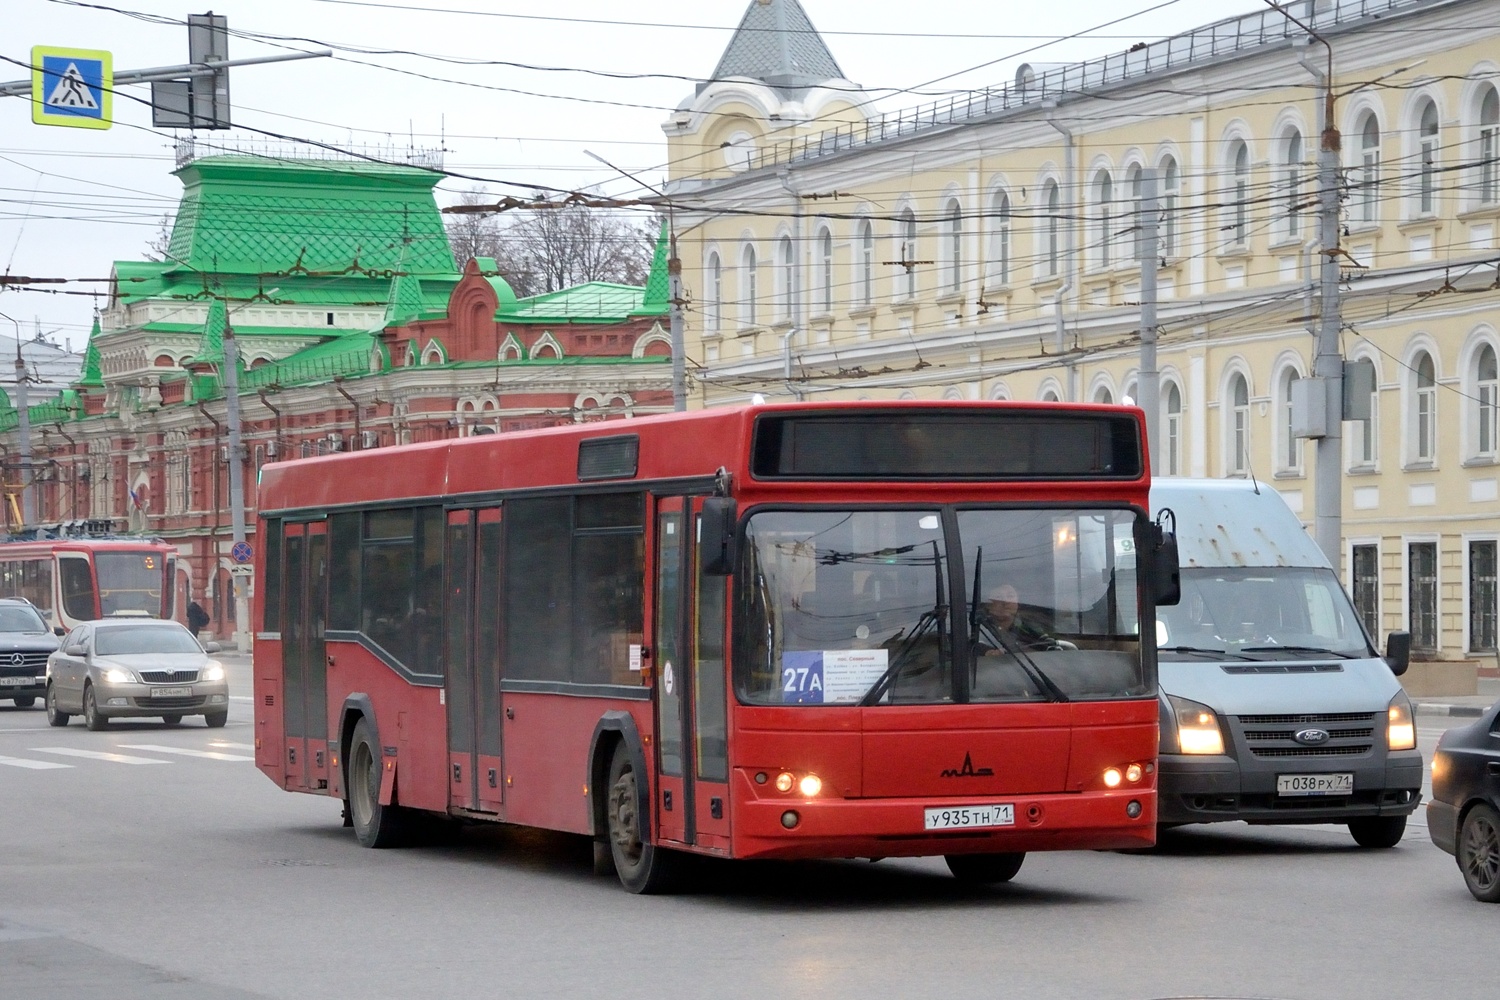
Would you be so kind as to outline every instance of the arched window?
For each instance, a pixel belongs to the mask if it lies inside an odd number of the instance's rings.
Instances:
[[[1041,401],[1054,403],[1060,401],[1060,397],[1055,389],[1049,388],[1042,394]]]
[[[1497,167],[1497,160],[1500,156],[1500,93],[1492,85],[1486,88],[1480,106],[1478,145],[1478,196],[1481,204],[1493,204],[1500,200],[1500,171]]]
[[[1232,213],[1231,224],[1232,240],[1237,246],[1248,243],[1250,219],[1250,163],[1248,147],[1244,141],[1236,139],[1231,148],[1232,180]]]
[[[1299,471],[1302,466],[1302,442],[1294,433],[1294,426],[1292,401],[1293,387],[1301,376],[1296,370],[1288,369],[1283,378],[1278,400],[1279,416],[1279,434],[1281,441],[1280,467],[1284,471]]]
[[[905,272],[901,287],[905,298],[914,298],[916,294],[917,226],[914,211],[908,207],[902,211],[898,217],[900,251],[898,259]]]
[[[1095,202],[1096,226],[1094,237],[1094,259],[1099,267],[1109,267],[1112,262],[1112,244],[1114,235],[1113,200],[1113,189],[1112,178],[1107,170],[1101,170],[1096,173],[1093,184],[1093,194]]]
[[[826,227],[821,229],[818,239],[818,305],[820,313],[829,314],[833,309],[833,238],[830,230]]]
[[[1436,391],[1435,364],[1430,354],[1422,352],[1414,360],[1411,366],[1413,373],[1414,397],[1412,411],[1412,445],[1410,454],[1415,462],[1425,464],[1435,462],[1437,437]]]
[[[1228,439],[1227,444],[1228,474],[1247,474],[1250,467],[1250,413],[1248,384],[1244,375],[1236,373],[1231,379],[1228,395],[1230,405],[1227,417]]]
[[[948,292],[953,293],[960,291],[962,287],[962,256],[963,222],[961,205],[957,199],[951,199],[945,207],[944,230],[944,250],[946,277],[945,285]]]
[[[1284,236],[1289,239],[1297,238],[1302,232],[1302,166],[1304,153],[1303,140],[1299,130],[1292,128],[1285,134],[1283,146],[1283,179],[1285,206]]]
[[[1355,215],[1358,222],[1373,223],[1379,220],[1380,149],[1381,139],[1379,123],[1373,112],[1365,112],[1359,130],[1359,163],[1354,188]]]
[[[706,332],[717,333],[721,330],[723,294],[721,259],[718,252],[711,252],[707,261],[706,272],[708,291],[704,320]]]
[[[1164,398],[1165,419],[1163,423],[1163,455],[1164,471],[1166,475],[1181,475],[1182,399],[1180,390],[1176,382],[1168,382]]]
[[[1141,165],[1131,165],[1128,174],[1128,194],[1130,201],[1131,217],[1130,228],[1133,235],[1130,243],[1132,251],[1132,259],[1139,261],[1144,255],[1144,246],[1143,201],[1144,197],[1143,174]]]
[[[783,235],[778,242],[776,267],[775,290],[778,319],[788,320],[792,318],[795,293],[795,253],[791,238]]]
[[[861,305],[869,306],[873,300],[874,252],[874,240],[872,223],[865,219],[859,226],[859,241],[860,247],[858,285]]]
[[[1061,247],[1060,243],[1061,225],[1061,204],[1059,187],[1055,181],[1048,181],[1045,190],[1045,200],[1047,217],[1046,222],[1045,253],[1048,276],[1057,276],[1060,272]]]
[[[1170,259],[1177,254],[1177,220],[1180,189],[1180,177],[1178,165],[1174,157],[1168,156],[1162,160],[1160,171],[1162,179],[1161,218],[1158,231],[1161,245],[1161,254],[1164,259]]]
[[[1497,409],[1500,405],[1500,401],[1497,397],[1497,357],[1495,349],[1487,343],[1479,350],[1475,363],[1475,396],[1476,424],[1474,438],[1477,457],[1493,460],[1497,455]]]
[[[1435,103],[1428,99],[1423,105],[1418,124],[1420,165],[1419,169],[1417,199],[1418,212],[1425,215],[1433,213],[1436,207],[1438,162],[1439,120]]]
[[[987,285],[1009,285],[1010,272],[1012,221],[1011,204],[1007,192],[994,193],[991,203],[991,224],[986,280]]]
[[[753,246],[747,245],[742,251],[739,281],[739,318],[741,327],[754,327],[757,323],[758,273],[756,254]]]
[[[1351,437],[1350,458],[1351,468],[1373,469],[1378,459],[1379,394],[1378,385],[1370,393],[1370,416],[1368,420],[1357,422]]]
[[[1101,385],[1096,388],[1094,395],[1093,402],[1099,404],[1110,405],[1114,402],[1112,393],[1108,386]]]
[[[166,455],[167,479],[166,514],[183,514],[188,512],[191,496],[191,465],[188,450],[188,435],[181,431],[168,432],[164,444]]]

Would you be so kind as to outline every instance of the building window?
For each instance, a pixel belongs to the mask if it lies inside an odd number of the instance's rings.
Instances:
[[[1500,155],[1500,93],[1491,85],[1486,90],[1481,102],[1477,153],[1478,185],[1478,196],[1481,204],[1490,205],[1500,200],[1500,172],[1497,168],[1497,159]]]
[[[1414,374],[1414,405],[1412,409],[1412,458],[1420,463],[1432,463],[1436,458],[1436,392],[1435,365],[1430,354],[1421,352],[1412,366]]]
[[[902,288],[905,298],[914,298],[916,294],[917,226],[914,211],[910,208],[906,208],[898,216],[900,251],[898,259],[905,272]]]
[[[708,332],[717,333],[721,328],[723,294],[721,261],[718,253],[714,252],[709,255],[707,267],[708,294],[705,312],[705,328]]]
[[[831,313],[833,309],[833,238],[829,229],[823,228],[820,232],[818,242],[819,261],[818,278],[818,299],[820,311],[825,314]]]
[[[1175,158],[1168,156],[1163,159],[1160,168],[1162,178],[1161,219],[1159,226],[1159,236],[1161,247],[1161,255],[1163,259],[1171,259],[1177,252],[1177,220],[1180,189],[1180,180],[1179,169]]]
[[[790,236],[783,236],[778,243],[775,287],[777,319],[788,320],[792,318],[795,293],[795,252]]]
[[[868,306],[873,302],[874,246],[873,226],[867,219],[860,223],[860,268],[858,283],[861,305]]]
[[[1302,232],[1302,184],[1303,140],[1299,131],[1292,129],[1286,135],[1283,154],[1283,179],[1286,210],[1285,214],[1284,235],[1289,239],[1297,238]]]
[[[1232,215],[1231,222],[1232,242],[1238,246],[1248,243],[1250,218],[1250,161],[1247,143],[1237,139],[1231,147],[1232,179]]]
[[[1413,649],[1429,652],[1436,651],[1438,644],[1438,602],[1437,545],[1434,541],[1408,544],[1408,580],[1409,626]]]
[[[1061,216],[1060,192],[1056,181],[1048,181],[1045,189],[1046,221],[1045,255],[1048,276],[1059,275],[1061,251],[1060,241],[1061,229]]]
[[[1099,386],[1096,390],[1092,401],[1097,404],[1109,405],[1113,405],[1113,395],[1110,389],[1106,386]]]
[[[1469,542],[1469,649],[1473,652],[1495,653],[1497,646],[1497,617],[1500,613],[1497,603],[1497,542],[1493,540]]]
[[[1140,165],[1133,165],[1128,172],[1128,194],[1130,199],[1131,217],[1130,231],[1131,235],[1132,260],[1140,261],[1144,254],[1144,243],[1143,204],[1144,194],[1142,169]]]
[[[1362,223],[1376,223],[1379,218],[1380,148],[1381,137],[1379,123],[1373,112],[1365,112],[1359,131],[1359,165],[1354,183],[1355,219]]]
[[[1228,394],[1231,404],[1228,420],[1229,436],[1228,447],[1229,467],[1227,471],[1231,474],[1246,474],[1249,470],[1250,405],[1247,380],[1243,374],[1236,374],[1232,377]]]
[[[1165,452],[1164,456],[1165,474],[1173,476],[1181,475],[1182,400],[1180,389],[1176,383],[1167,383],[1164,401],[1165,410],[1164,437]]]
[[[740,323],[742,327],[754,327],[757,322],[758,272],[756,254],[753,246],[746,246],[742,253],[739,281],[740,301],[739,305]]]
[[[1012,227],[1011,204],[1007,192],[997,192],[992,199],[992,213],[987,273],[987,285],[1007,285],[1010,280],[1011,240]]]
[[[190,508],[191,486],[191,465],[188,449],[188,435],[184,432],[171,432],[165,437],[164,448],[166,455],[166,514],[186,514]]]
[[[1353,545],[1352,556],[1353,598],[1356,610],[1368,633],[1373,637],[1379,636],[1379,577],[1378,546],[1371,544]]]
[[[1497,358],[1495,350],[1491,345],[1486,344],[1481,347],[1476,360],[1475,375],[1476,457],[1494,460],[1497,455],[1497,401]]]
[[[1282,439],[1281,465],[1284,471],[1296,472],[1301,470],[1302,441],[1294,435],[1294,418],[1292,400],[1293,387],[1301,376],[1297,371],[1288,369],[1284,377],[1278,402],[1281,411],[1280,428]]]
[[[951,293],[959,292],[962,287],[962,258],[963,222],[961,205],[957,199],[951,199],[945,208],[944,241],[946,272],[946,290]]]
[[[1434,213],[1436,205],[1437,186],[1439,127],[1438,111],[1433,101],[1426,101],[1419,119],[1419,164],[1417,203],[1418,212],[1424,215]]]
[[[1096,227],[1094,238],[1094,259],[1099,267],[1106,268],[1112,264],[1112,245],[1114,225],[1113,210],[1113,191],[1112,178],[1108,171],[1102,170],[1095,175],[1093,190],[1095,203]]]

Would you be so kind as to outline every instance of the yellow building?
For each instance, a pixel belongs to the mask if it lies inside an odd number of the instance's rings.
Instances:
[[[1494,661],[1497,629],[1496,567],[1500,527],[1500,446],[1497,441],[1500,172],[1500,27],[1492,0],[1296,0],[1285,6],[1305,27],[1270,8],[1081,64],[1019,67],[1008,83],[906,111],[880,114],[843,74],[797,0],[754,0],[714,74],[665,122],[671,165],[669,186],[689,306],[685,336],[695,406],[774,398],[1135,400],[1142,324],[1140,257],[1156,257],[1160,384],[1157,474],[1256,477],[1274,483],[1307,521],[1314,511],[1313,446],[1293,434],[1292,383],[1311,374],[1319,312],[1318,154],[1328,53],[1341,151],[1342,353],[1374,364],[1371,420],[1343,423],[1343,574],[1373,634],[1409,627],[1418,656]],[[1152,168],[1160,185],[1160,247],[1146,254],[1137,223],[1143,169]]]

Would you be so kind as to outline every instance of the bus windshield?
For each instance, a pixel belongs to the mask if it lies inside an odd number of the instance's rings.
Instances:
[[[1159,609],[1156,640],[1162,656],[1175,659],[1195,659],[1211,653],[1210,659],[1291,659],[1322,655],[1363,658],[1376,655],[1346,594],[1332,570],[1325,567],[1257,567],[1219,568],[1185,567],[1181,570],[1182,598],[1177,606]]]
[[[736,594],[736,681],[740,698],[752,704],[797,705],[1044,701],[1138,697],[1149,695],[1156,680],[1141,657],[1134,545],[1139,512],[1127,509],[933,508],[758,511],[748,520]]]
[[[106,617],[122,613],[145,613],[153,617],[159,617],[163,614],[162,593],[164,578],[162,557],[158,553],[146,551],[125,552],[94,552],[94,563],[97,575],[101,614]]]

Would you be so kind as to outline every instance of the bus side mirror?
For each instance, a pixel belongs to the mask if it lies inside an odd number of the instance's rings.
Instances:
[[[1400,676],[1406,672],[1410,663],[1411,635],[1409,631],[1392,631],[1388,636],[1384,659],[1394,675]]]
[[[1156,606],[1175,606],[1181,601],[1181,583],[1178,547],[1175,532],[1167,531],[1157,524],[1150,563],[1151,581]]]
[[[704,500],[701,514],[699,544],[701,570],[705,575],[728,576],[732,574],[735,560],[735,533],[737,522],[737,504],[733,499],[722,497],[711,497]]]

